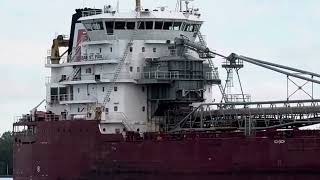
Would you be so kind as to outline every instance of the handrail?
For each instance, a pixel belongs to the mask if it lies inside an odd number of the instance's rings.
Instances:
[[[129,124],[127,121],[128,121],[128,117],[124,114],[126,113],[121,112],[119,113],[124,117],[124,121],[123,119],[122,122],[126,127],[127,125],[126,129],[127,127],[129,131],[133,131],[133,129]]]

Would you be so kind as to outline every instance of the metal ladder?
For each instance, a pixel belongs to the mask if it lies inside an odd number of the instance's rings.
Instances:
[[[107,90],[106,95],[103,101],[103,105],[105,106],[110,100],[110,96],[116,84],[116,82],[118,78],[124,63],[129,53],[131,47],[133,43],[133,38],[132,38],[127,45],[125,49],[125,51],[118,64],[115,71],[113,78],[112,78],[110,83],[111,83]]]
[[[87,39],[83,37],[85,36],[82,36],[80,41],[77,45],[75,49],[73,50],[72,51],[68,57],[70,64],[72,61],[73,63],[76,56],[79,52],[81,50],[82,44],[82,43]],[[81,68],[78,65],[77,67],[73,69],[72,73],[66,78],[66,80],[70,80],[72,81],[80,71]]]
[[[209,63],[209,67],[211,67],[214,78],[219,79],[219,75],[218,68],[214,66],[214,64],[211,58],[207,58]],[[207,44],[204,39],[202,35],[198,26],[197,27],[197,35],[199,39],[200,44],[206,47],[207,45]],[[223,85],[221,84],[222,83],[218,84],[218,86],[222,96],[222,99],[226,102],[227,102],[227,98],[225,93]]]
[[[81,47],[80,43],[82,43],[81,41],[79,44],[76,48],[76,49],[72,51],[70,55],[68,56],[69,60],[69,62],[74,62],[75,56],[76,58],[77,53],[79,53],[79,52],[81,48]]]
[[[80,71],[81,68],[78,66],[77,67],[73,69],[72,73],[66,78],[66,80],[70,80],[70,81],[74,80],[76,76]]]

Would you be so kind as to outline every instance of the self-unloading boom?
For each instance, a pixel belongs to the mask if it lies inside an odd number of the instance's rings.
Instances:
[[[233,53],[228,56],[223,55],[216,52],[212,51],[207,47],[202,44],[196,43],[198,42],[193,42],[187,39],[182,37],[183,38],[176,38],[175,41],[176,45],[182,45],[197,52],[198,53],[205,53],[215,55],[224,58],[231,63],[235,63],[237,59],[238,60],[241,60],[270,70],[289,76],[319,84],[320,84],[320,80],[313,79],[315,78],[313,77],[320,77],[320,74],[315,73],[299,69],[286,66],[274,63],[272,63],[240,55]],[[303,76],[302,75],[309,75],[313,78],[310,78]],[[301,75],[296,74],[294,73],[300,73]]]

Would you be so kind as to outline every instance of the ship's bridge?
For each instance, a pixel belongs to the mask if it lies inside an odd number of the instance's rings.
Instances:
[[[127,13],[119,13],[114,11],[102,13],[83,12],[83,17],[79,19],[82,22],[86,29],[89,37],[91,41],[127,39],[144,40],[174,40],[174,38],[183,35],[191,39],[195,39],[197,30],[199,30],[203,22],[201,19],[199,14],[192,12],[181,12],[161,10],[153,10],[145,9],[139,12],[134,11]]]

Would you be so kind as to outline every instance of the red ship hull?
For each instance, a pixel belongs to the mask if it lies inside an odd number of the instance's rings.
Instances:
[[[55,122],[36,122],[37,130],[33,135],[15,133],[14,156],[14,180],[35,180],[114,179],[178,179],[216,179],[221,180],[240,179],[286,179],[320,179],[320,160],[317,156],[320,152],[320,131],[266,131],[257,133],[255,137],[246,137],[239,133],[210,133],[188,132],[181,134],[145,134],[144,138],[140,138],[138,134],[128,132],[126,137],[120,134],[116,135],[104,135],[100,133],[97,121],[59,121]]]

